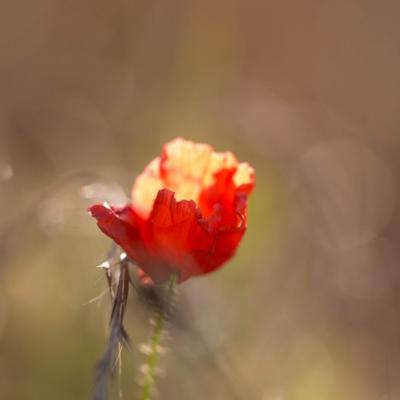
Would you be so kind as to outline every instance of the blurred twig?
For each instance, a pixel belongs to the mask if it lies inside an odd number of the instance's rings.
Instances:
[[[123,325],[123,321],[129,292],[129,283],[128,260],[124,257],[120,263],[118,282],[117,289],[114,296],[112,271],[106,268],[106,275],[111,294],[113,297],[113,304],[110,322],[110,333],[106,349],[97,366],[93,400],[106,400],[108,396],[108,383],[110,375],[112,375],[118,353],[119,344],[125,345],[129,345],[129,337]]]

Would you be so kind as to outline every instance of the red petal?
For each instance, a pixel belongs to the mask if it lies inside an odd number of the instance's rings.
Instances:
[[[221,171],[215,175],[215,184],[202,191],[199,202],[203,211],[208,218],[211,224],[216,228],[224,229],[231,228],[237,228],[241,226],[246,226],[247,222],[247,192],[252,190],[255,182],[247,183],[237,187],[234,181],[236,169],[230,169]]]
[[[95,204],[89,208],[90,214],[97,220],[97,224],[102,231],[124,249],[130,258],[140,264],[141,263],[146,261],[146,253],[140,231],[143,222],[132,209],[130,206],[125,207],[120,209],[103,204]]]
[[[245,231],[245,227],[235,229],[231,229],[224,231],[216,231],[214,239],[214,246],[207,250],[199,251],[195,251],[191,254],[197,265],[201,265],[203,274],[211,272],[218,268],[232,257],[235,253],[239,243],[240,242]],[[198,275],[197,273],[192,275]]]
[[[201,208],[205,216],[209,216],[216,211],[225,217],[231,216],[234,212],[233,208],[236,190],[236,187],[233,182],[233,177],[236,171],[235,169],[226,169],[215,174],[215,183],[201,192],[199,202]],[[216,205],[218,206],[219,210],[216,210]]]
[[[185,200],[177,202],[175,198],[174,193],[167,189],[159,190],[153,209],[146,226],[144,235],[147,246],[152,255],[153,262],[149,265],[143,265],[142,268],[151,278],[157,282],[166,280],[172,272],[179,272],[181,281],[193,274],[191,270],[202,270],[201,265],[193,265],[193,259],[190,255],[192,251],[206,249],[210,248],[213,243],[213,238],[204,226],[201,215],[194,202]]]

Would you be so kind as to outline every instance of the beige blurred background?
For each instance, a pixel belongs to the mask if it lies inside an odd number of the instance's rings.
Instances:
[[[18,0],[0,2],[0,347],[0,398],[5,400],[90,399],[95,364],[104,348],[110,307],[107,295],[90,302],[107,288],[102,273],[93,267],[103,259],[110,245],[86,213],[86,207],[95,200],[123,201],[138,171],[161,150],[162,143],[177,136],[211,143],[218,150],[232,149],[240,160],[249,160],[257,169],[257,186],[250,204],[249,230],[235,259],[219,272],[181,285],[181,299],[194,331],[176,327],[161,365],[165,375],[158,383],[159,399],[333,400],[391,400],[400,399],[400,303],[399,238],[400,116],[400,4],[395,1],[352,0],[348,1],[190,1]],[[132,338],[132,351],[123,355],[122,389],[126,400],[135,398],[138,377],[135,368],[144,360],[138,349],[148,334],[148,315],[131,292],[126,325]],[[115,382],[111,398],[117,398]]]

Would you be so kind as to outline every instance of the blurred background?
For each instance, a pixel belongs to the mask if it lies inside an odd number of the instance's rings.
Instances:
[[[160,364],[165,375],[157,384],[160,399],[361,400],[389,400],[400,399],[400,277],[399,264],[400,215],[399,211],[400,143],[400,48],[399,3],[393,0],[277,1],[82,0],[69,2],[58,0],[0,2],[0,373],[0,398],[5,400],[46,399],[90,399],[95,366],[105,346],[110,306],[104,275],[94,266],[102,261],[111,245],[86,213],[87,206],[97,199],[119,201],[129,194],[134,177],[161,149],[162,143],[177,136],[210,143],[218,150],[233,150],[241,161],[250,161],[257,170],[257,187],[250,201],[249,228],[237,255],[225,268],[209,276],[193,279],[181,286],[180,302],[192,328],[171,327],[172,338]],[[133,399],[138,389],[136,367],[145,359],[138,349],[149,334],[148,314],[132,291],[125,322],[132,339],[132,351],[124,353],[121,383],[125,399]],[[110,397],[117,399],[117,382]]]

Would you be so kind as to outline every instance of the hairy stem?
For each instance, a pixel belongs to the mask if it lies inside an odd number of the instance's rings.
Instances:
[[[160,345],[162,337],[166,315],[170,310],[172,303],[177,281],[177,277],[174,273],[170,279],[168,285],[168,289],[166,297],[166,307],[162,307],[158,312],[155,321],[154,329],[150,341],[150,348],[145,368],[145,374],[142,388],[140,396],[140,400],[150,400],[152,392],[155,382],[157,367],[159,356]]]

